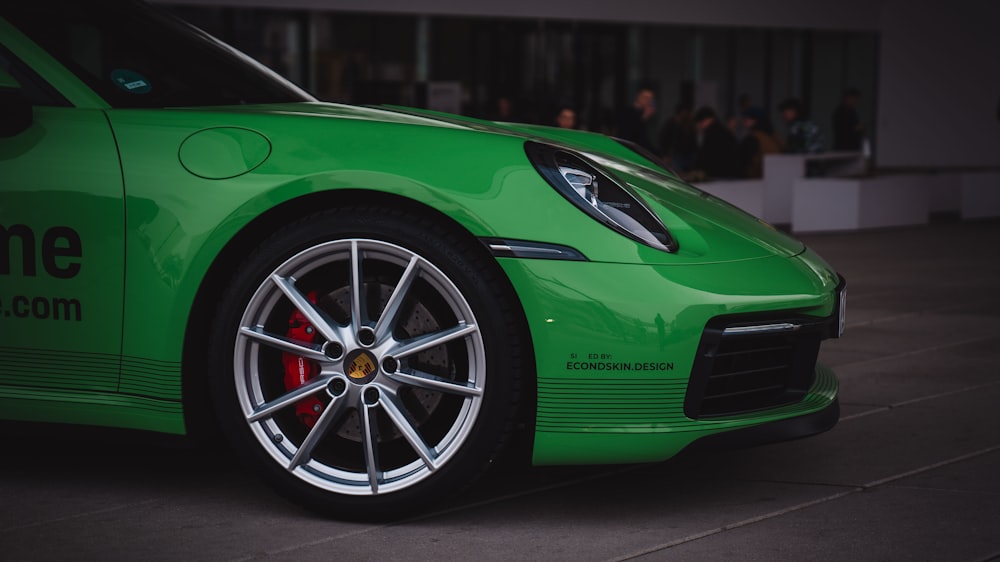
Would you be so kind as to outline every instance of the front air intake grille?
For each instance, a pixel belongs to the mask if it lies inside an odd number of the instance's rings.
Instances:
[[[829,320],[797,317],[776,319],[752,319],[732,317],[715,319],[706,327],[699,347],[685,401],[685,414],[692,419],[723,416],[776,407],[801,400],[813,382],[820,342],[828,333]]]

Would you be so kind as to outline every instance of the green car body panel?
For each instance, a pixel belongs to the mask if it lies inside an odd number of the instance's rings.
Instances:
[[[523,308],[535,357],[536,399],[534,462],[541,464],[634,462],[666,459],[701,437],[823,411],[836,400],[837,379],[823,366],[802,400],[763,411],[697,420],[685,415],[682,404],[705,324],[719,316],[780,310],[823,319],[835,314],[837,274],[803,245],[731,206],[693,188],[609,138],[594,134],[487,122],[402,108],[369,108],[317,103],[171,109],[114,109],[2,19],[0,34],[5,47],[33,68],[68,101],[68,107],[35,107],[32,128],[15,137],[0,139],[0,174],[2,178],[0,291],[0,410],[4,418],[109,425],[184,434],[183,364],[191,326],[211,321],[212,308],[199,309],[199,293],[231,271],[230,257],[258,241],[249,234],[268,220],[288,221],[316,206],[370,200],[404,202],[427,210],[481,238],[532,241],[571,247],[587,258],[583,261],[497,257]],[[561,146],[587,156],[636,192],[676,239],[677,252],[664,252],[614,232],[580,211],[546,182],[525,153],[526,140]]]

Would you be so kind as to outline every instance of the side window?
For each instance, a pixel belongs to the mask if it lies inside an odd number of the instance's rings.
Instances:
[[[59,1],[57,10],[40,0],[0,0],[5,19],[74,74],[106,102],[115,108],[142,108],[233,105],[283,102],[312,101],[311,96],[252,60],[159,7],[145,2]]]
[[[0,66],[21,84],[23,94],[34,106],[71,106],[69,102],[45,81],[11,53],[4,47],[0,45]]]

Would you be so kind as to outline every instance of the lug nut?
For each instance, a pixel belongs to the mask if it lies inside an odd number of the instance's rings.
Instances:
[[[346,391],[347,387],[347,383],[342,379],[338,378],[331,381],[328,386],[328,391],[331,396],[336,397],[340,396]]]
[[[338,360],[343,356],[344,350],[343,346],[337,342],[332,341],[327,343],[324,351],[327,357],[333,360]]]
[[[399,363],[392,357],[385,357],[382,362],[382,367],[385,372],[389,373],[393,373],[397,371],[399,367]]]
[[[368,327],[364,327],[359,330],[358,335],[358,342],[365,346],[372,346],[375,342],[375,336],[374,331]]]

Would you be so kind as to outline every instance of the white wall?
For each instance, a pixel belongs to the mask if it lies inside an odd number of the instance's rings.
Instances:
[[[995,0],[952,0],[948,2],[920,3],[904,0],[883,0],[880,27],[881,33],[879,73],[879,91],[876,159],[879,167],[959,167],[1000,166],[1000,123],[997,118],[1000,90],[1000,3]]]

